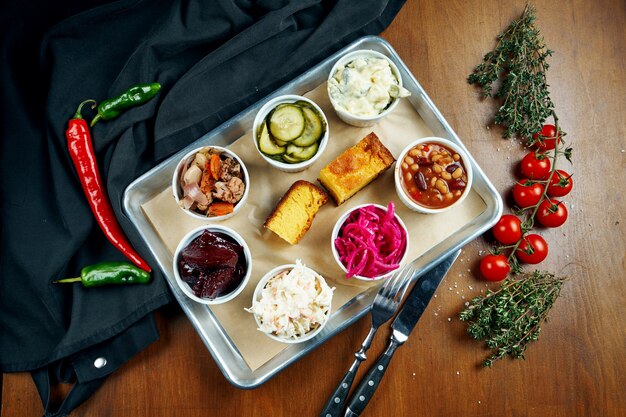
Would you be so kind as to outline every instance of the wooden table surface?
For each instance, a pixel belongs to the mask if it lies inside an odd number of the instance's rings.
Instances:
[[[626,416],[626,325],[620,320],[626,289],[624,194],[626,153],[626,3],[622,0],[536,1],[538,24],[550,49],[555,51],[547,77],[561,125],[574,149],[574,191],[566,198],[570,219],[562,228],[540,231],[550,244],[550,255],[540,268],[570,276],[538,340],[528,348],[525,361],[505,360],[486,370],[478,366],[486,353],[484,346],[465,335],[466,326],[456,318],[465,301],[485,291],[486,285],[476,277],[479,253],[489,248],[489,239],[482,237],[466,246],[407,342],[397,351],[388,373],[366,411],[365,416]],[[161,338],[111,376],[93,397],[71,414],[76,417],[317,416],[331,391],[347,369],[371,322],[367,316],[256,390],[243,391],[229,385],[181,310],[171,305],[158,313]],[[494,37],[523,11],[524,0],[470,0],[409,0],[383,35],[393,46],[505,199],[505,212],[510,206],[510,193],[524,149],[518,142],[502,140],[499,128],[486,129],[496,105],[479,100],[479,91],[466,83],[466,77],[494,43]],[[1,417],[40,416],[43,410],[29,374],[4,374]],[[387,343],[389,328],[382,328],[371,349],[370,358],[378,355]]]

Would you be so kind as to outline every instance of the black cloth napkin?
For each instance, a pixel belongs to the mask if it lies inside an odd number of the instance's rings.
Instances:
[[[73,381],[91,387],[65,408],[74,408],[110,373],[159,336],[151,312],[172,300],[165,281],[135,229],[124,214],[121,205],[124,189],[139,175],[360,36],[380,33],[392,21],[404,2],[396,0],[310,0],[114,1],[90,0],[55,2],[38,0],[29,2],[8,1],[0,6],[2,65],[0,69],[1,189],[0,310],[0,366],[3,372],[32,371],[46,406],[46,385],[56,380]],[[128,238],[154,269],[151,284],[84,289],[78,284],[62,286],[51,281],[80,274],[81,267],[103,261],[127,260],[104,237],[89,208],[66,147],[65,129],[78,104],[89,97],[98,101],[115,96],[138,82],[160,82],[163,88],[157,97],[144,105],[127,111],[116,120],[98,123],[92,131],[93,143],[111,203]],[[87,108],[83,113],[89,120],[94,114]]]

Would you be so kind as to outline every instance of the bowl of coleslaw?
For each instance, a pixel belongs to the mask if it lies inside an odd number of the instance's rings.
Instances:
[[[321,332],[327,322],[331,312],[331,307],[334,288],[329,287],[324,278],[315,271],[307,267],[297,260],[295,264],[288,264],[279,266],[269,271],[259,282],[254,293],[251,307],[245,310],[253,314],[259,330],[274,340],[284,343],[300,343],[311,339]]]

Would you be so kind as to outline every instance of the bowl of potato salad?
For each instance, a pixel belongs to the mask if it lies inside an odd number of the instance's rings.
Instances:
[[[403,87],[401,75],[396,65],[384,54],[371,50],[358,50],[342,56],[331,69],[327,84],[328,93],[332,105],[340,119],[351,125],[359,127],[373,126],[394,110],[401,98],[409,96],[410,92]]]

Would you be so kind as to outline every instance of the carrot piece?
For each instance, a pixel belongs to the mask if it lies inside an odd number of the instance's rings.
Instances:
[[[215,202],[209,206],[208,211],[209,216],[220,216],[228,214],[233,212],[234,206],[232,203],[224,202]]]
[[[216,181],[213,179],[212,174],[209,169],[205,169],[203,172],[201,179],[200,186],[201,191],[206,194],[210,194],[213,191],[214,185]]]
[[[219,178],[220,173],[221,169],[221,160],[219,156],[220,155],[214,154],[211,156],[210,163],[210,170],[212,175],[215,180],[218,180]]]

